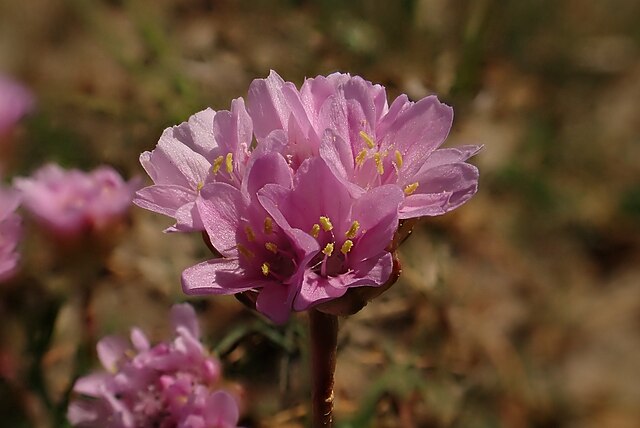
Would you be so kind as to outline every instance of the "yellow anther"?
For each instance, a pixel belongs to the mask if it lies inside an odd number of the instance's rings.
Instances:
[[[248,241],[251,242],[255,240],[255,235],[251,227],[249,226],[245,226],[244,230]]]
[[[268,276],[270,272],[270,268],[269,264],[265,262],[261,265],[261,269],[262,273],[264,276]]]
[[[359,134],[369,148],[372,149],[375,147],[375,144],[371,136],[369,136],[366,132],[362,131],[360,131]]]
[[[311,234],[314,238],[318,238],[320,229],[320,225],[319,224],[315,224],[312,226],[311,233]]]
[[[199,182],[197,185],[197,189],[198,193],[204,186],[204,183],[203,182]]]
[[[231,153],[227,153],[225,161],[226,169],[228,173],[232,173],[233,171],[233,154]]]
[[[366,149],[362,149],[358,154],[355,159],[355,162],[358,167],[362,166],[365,160],[367,155],[367,151]]]
[[[418,188],[419,184],[420,183],[416,182],[406,186],[404,189],[404,193],[407,195],[409,195],[413,194],[416,190]]]
[[[332,254],[334,250],[334,243],[327,243],[322,252],[327,256],[330,257]]]
[[[265,244],[265,248],[269,251],[277,255],[278,249],[277,245],[271,242],[266,242]]]
[[[219,171],[224,159],[222,155],[220,155],[214,160],[212,168],[212,171],[214,175],[218,173],[218,171]]]
[[[395,154],[396,165],[398,169],[402,168],[403,164],[403,158],[401,153],[399,153],[401,152],[397,150],[396,149]]]
[[[383,158],[379,152],[373,155],[376,166],[377,171],[381,176],[384,172],[384,169],[382,160]]]
[[[323,230],[327,232],[333,229],[333,226],[329,218],[330,217],[320,216],[319,221],[320,225],[322,226]]]
[[[265,234],[269,234],[273,232],[273,221],[270,217],[266,217],[264,221],[264,230]]]
[[[343,244],[341,248],[341,252],[345,255],[350,252],[350,251],[353,246],[353,242],[350,240],[346,240]]]
[[[353,221],[352,225],[351,226],[347,232],[345,234],[346,237],[350,239],[356,238],[355,237],[360,227],[360,225],[358,221]]]
[[[252,259],[254,256],[253,252],[251,251],[241,244],[237,244],[236,248],[237,248],[240,253],[241,254],[245,257],[249,259]]]

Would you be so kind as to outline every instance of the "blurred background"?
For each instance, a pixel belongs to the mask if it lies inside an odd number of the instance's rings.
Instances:
[[[640,427],[640,9],[640,2],[629,0],[400,0],[396,1],[212,0],[0,0],[0,70],[25,84],[35,95],[37,107],[5,144],[4,183],[49,161],[83,169],[110,163],[126,177],[145,175],[137,160],[141,151],[153,149],[163,129],[206,107],[228,109],[231,99],[245,95],[251,79],[267,76],[270,68],[299,85],[305,78],[337,71],[350,72],[387,87],[390,98],[406,92],[413,101],[434,93],[456,110],[448,145],[483,143],[486,148],[471,161],[481,169],[480,191],[469,203],[443,217],[424,219],[400,251],[404,269],[400,282],[358,314],[341,321],[336,390],[336,417],[340,427]],[[22,245],[23,273],[0,289],[0,418],[4,427],[63,427],[66,396],[73,379],[98,363],[92,358],[79,358],[82,317],[90,313],[96,338],[138,325],[159,341],[168,330],[167,311],[172,302],[184,300],[178,279],[182,269],[210,256],[199,236],[160,233],[172,220],[133,207],[130,218],[108,246],[83,259],[60,250],[31,227]],[[190,299],[200,314],[207,344],[220,355],[228,380],[244,385],[245,405],[243,424],[250,427],[304,427],[309,409],[305,315],[301,314],[284,327],[273,327],[231,297]]]

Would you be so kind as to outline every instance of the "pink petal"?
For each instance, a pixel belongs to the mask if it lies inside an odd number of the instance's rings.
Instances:
[[[205,186],[201,191],[201,197],[195,202],[202,221],[212,244],[221,254],[226,255],[235,254],[237,242],[236,234],[239,228],[240,213],[244,211],[246,202],[242,197],[240,191],[234,187],[225,183],[212,183]]]
[[[175,185],[152,185],[136,191],[136,197],[132,202],[142,208],[168,216],[175,218],[176,212],[180,207],[195,200],[196,193],[183,187]]]
[[[400,218],[410,218],[422,216],[437,215],[453,210],[471,198],[477,192],[479,173],[477,168],[469,163],[446,164],[419,171],[421,172],[412,178],[419,183],[415,193],[405,198],[405,202],[400,206]]]
[[[97,353],[100,361],[105,368],[110,371],[114,371],[117,369],[118,363],[123,357],[127,349],[129,349],[129,345],[125,339],[117,336],[106,336],[97,343]]]
[[[449,132],[453,119],[453,110],[448,106],[439,102],[435,95],[423,99],[410,106],[400,113],[395,121],[384,136],[377,136],[383,140],[382,146],[387,148],[393,146],[395,150],[399,150],[404,158],[404,165],[399,172],[401,177],[411,176],[417,172],[430,154],[443,143]]]
[[[267,79],[256,79],[251,83],[248,94],[248,104],[247,108],[253,120],[254,132],[259,142],[263,139],[274,129],[285,129],[286,124],[288,123],[289,109],[281,89],[285,82],[276,72],[272,70]]]
[[[189,331],[193,338],[200,338],[200,330],[196,314],[192,306],[186,303],[182,304],[175,304],[171,309],[170,315],[172,324],[175,330],[182,327]]]
[[[206,401],[205,414],[205,418],[208,424],[213,424],[214,427],[227,428],[235,428],[239,419],[239,411],[237,402],[232,396],[223,390],[219,390],[209,396]]]
[[[252,289],[265,286],[265,280],[248,278],[246,274],[241,268],[237,259],[231,259],[221,258],[199,263],[184,270],[181,277],[183,290],[187,295],[224,294],[233,294]]]
[[[272,321],[277,324],[283,324],[289,319],[291,311],[291,303],[295,294],[290,291],[292,291],[290,287],[283,284],[279,284],[274,282],[260,290],[256,303],[256,309],[268,317]]]
[[[384,185],[370,190],[355,202],[352,212],[352,219],[359,221],[362,232],[362,236],[358,239],[349,256],[357,260],[366,259],[383,250],[391,241],[398,226],[398,207],[405,198],[401,189],[394,185]]]

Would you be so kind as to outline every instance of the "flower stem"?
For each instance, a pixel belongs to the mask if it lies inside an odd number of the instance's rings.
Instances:
[[[338,320],[336,316],[312,309],[309,311],[310,327],[311,352],[312,398],[312,428],[318,428],[333,427],[334,374],[336,363]]]

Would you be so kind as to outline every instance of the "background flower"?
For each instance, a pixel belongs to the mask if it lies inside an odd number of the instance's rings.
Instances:
[[[33,108],[34,104],[34,100],[32,94],[24,87],[18,83],[12,80],[8,77],[0,74],[0,136],[8,132],[15,124],[21,118]]]
[[[234,398],[225,391],[220,389],[220,363],[206,351],[198,339],[200,334],[195,312],[189,304],[178,304],[171,309],[171,318],[175,333],[174,339],[151,346],[148,339],[141,330],[134,328],[131,332],[130,342],[115,336],[104,337],[97,345],[98,355],[105,370],[77,379],[73,389],[77,395],[70,403],[68,411],[69,422],[74,426],[91,428],[104,427],[135,428],[139,427],[236,428],[239,416],[238,405]]]
[[[3,281],[11,277],[15,272],[18,266],[19,258],[16,248],[22,235],[22,224],[20,216],[15,211],[20,203],[18,193],[13,190],[0,187],[0,281]]]
[[[72,236],[87,232],[100,232],[123,217],[129,209],[134,193],[140,184],[138,179],[133,179],[126,183],[113,168],[104,166],[87,173],[76,169],[66,170],[55,164],[49,164],[40,168],[29,178],[18,177],[14,179],[14,186],[20,192],[24,207],[33,215],[36,220],[53,233],[65,236]]]

